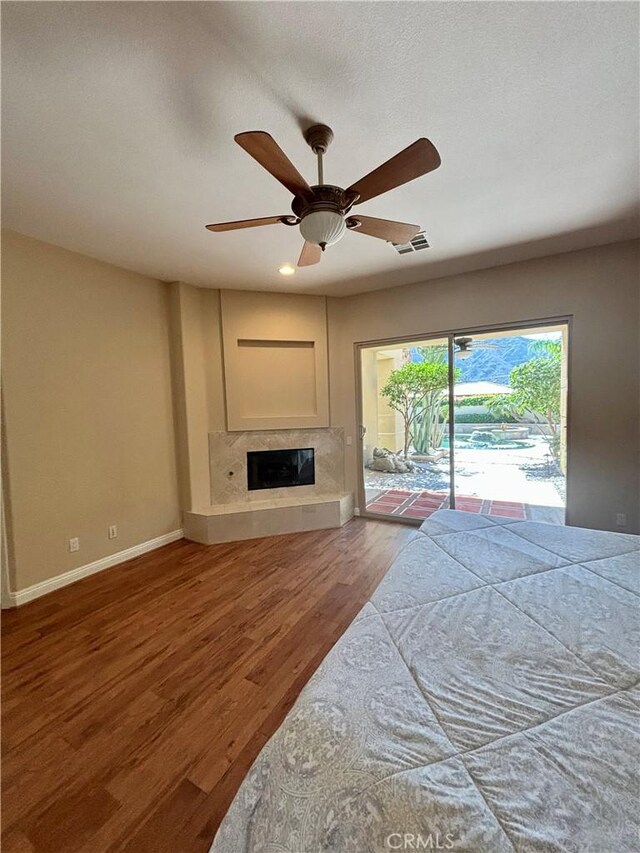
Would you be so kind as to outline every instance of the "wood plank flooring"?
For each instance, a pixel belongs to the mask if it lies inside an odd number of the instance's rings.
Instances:
[[[95,853],[200,853],[208,850],[219,823],[251,763],[286,714],[309,677],[373,591],[397,551],[413,534],[411,527],[356,518],[340,529],[205,546],[181,540],[2,615],[2,853]]]

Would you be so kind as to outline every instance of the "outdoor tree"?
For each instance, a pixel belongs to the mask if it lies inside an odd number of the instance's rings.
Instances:
[[[381,390],[381,394],[386,398],[389,406],[402,415],[404,426],[404,457],[407,458],[414,425],[423,412],[427,397],[436,390],[441,394],[448,384],[448,368],[446,363],[428,362],[410,362],[403,365],[391,373],[386,383]]]
[[[526,362],[515,367],[510,371],[509,384],[513,390],[511,394],[498,396],[490,403],[490,409],[494,414],[509,413],[521,418],[531,414],[537,416],[548,425],[550,433],[549,442],[551,451],[556,458],[559,454],[560,437],[559,430],[561,407],[561,343],[557,341],[540,341],[532,346],[532,351],[540,354]]]
[[[436,371],[434,378],[439,381],[434,382],[424,398],[421,409],[411,431],[414,448],[419,453],[428,453],[439,448],[442,443],[448,417],[448,408],[446,404],[448,387],[448,371]],[[447,347],[440,345],[431,345],[416,348],[419,354],[424,362],[436,365],[447,365],[448,359]],[[457,380],[460,371],[456,369],[454,375]]]

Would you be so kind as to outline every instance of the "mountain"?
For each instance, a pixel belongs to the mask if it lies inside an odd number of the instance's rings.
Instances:
[[[485,380],[508,385],[510,371],[516,366],[529,360],[532,356],[530,349],[532,341],[522,335],[513,337],[492,339],[482,341],[483,344],[495,345],[495,348],[476,348],[480,344],[472,345],[472,354],[467,358],[462,360],[458,359],[456,365],[460,370],[459,382],[472,382]]]
[[[531,351],[532,339],[522,336],[514,336],[491,339],[487,339],[472,346],[471,354],[467,359],[456,359],[456,366],[460,371],[458,382],[474,382],[483,380],[508,385],[510,372],[514,367],[527,361],[535,355]],[[411,361],[417,361],[423,360],[417,350],[413,349],[411,353]],[[490,344],[491,348],[483,348],[483,344]]]

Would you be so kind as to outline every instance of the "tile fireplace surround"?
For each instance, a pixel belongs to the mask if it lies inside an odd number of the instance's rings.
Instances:
[[[292,501],[318,495],[341,494],[344,490],[344,431],[340,428],[319,428],[268,431],[224,432],[210,432],[209,437],[209,449],[212,504],[245,502],[249,503],[282,498]],[[301,486],[252,491],[247,490],[247,474],[246,453],[251,451],[293,449],[313,447],[315,452],[315,484],[311,486]]]
[[[342,526],[353,514],[353,496],[344,492],[344,433],[342,428],[316,428],[269,431],[211,432],[209,438],[211,505],[185,513],[184,526],[187,538],[207,544],[285,533]],[[310,448],[315,450],[315,484],[310,485],[249,491],[247,484],[247,451]]]

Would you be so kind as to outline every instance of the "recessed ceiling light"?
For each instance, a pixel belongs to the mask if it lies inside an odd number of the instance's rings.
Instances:
[[[282,265],[279,269],[280,274],[284,276],[289,276],[295,274],[295,269],[292,265],[287,263],[287,264]]]

